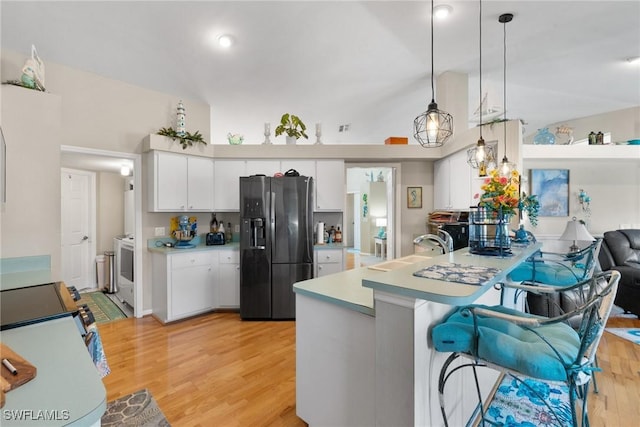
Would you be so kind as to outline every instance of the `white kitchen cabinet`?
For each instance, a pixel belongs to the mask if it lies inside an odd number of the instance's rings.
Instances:
[[[316,178],[315,182],[316,192],[316,196],[315,211],[344,211],[346,189],[344,161],[342,160],[318,160],[316,163]]]
[[[246,161],[242,160],[215,160],[214,187],[214,211],[239,211],[239,178],[246,175]]]
[[[434,209],[453,210],[467,209],[473,204],[472,183],[472,169],[467,163],[467,155],[466,150],[462,150],[444,158],[439,160],[434,163]]]
[[[336,273],[343,271],[343,249],[314,249],[315,277],[320,277]]]
[[[256,175],[262,174],[268,177],[273,177],[276,173],[281,172],[281,162],[278,160],[246,160],[246,176]]]
[[[217,307],[239,309],[240,305],[240,278],[239,249],[225,249],[218,251],[219,261],[218,269],[219,275],[217,283],[218,297],[218,302]]]
[[[218,269],[218,262],[217,253],[213,251],[198,251],[194,252],[169,254],[152,253],[152,285],[153,289],[152,298],[153,315],[163,323],[174,321],[212,310],[217,306],[215,289]]]
[[[213,194],[214,164],[212,159],[164,152],[155,151],[148,154],[147,166],[148,172],[149,198],[148,210],[154,212],[209,211],[213,210]]]

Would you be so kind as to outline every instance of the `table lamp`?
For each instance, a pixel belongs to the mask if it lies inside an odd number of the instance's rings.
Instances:
[[[384,229],[387,225],[387,219],[385,218],[377,218],[376,221],[376,226],[379,227],[378,236],[378,237],[383,238],[385,237],[385,231]]]
[[[581,221],[577,221],[576,217],[573,217],[572,220],[568,221],[565,229],[563,233],[560,238],[560,240],[568,240],[573,242],[569,249],[570,253],[577,252],[581,249],[577,246],[576,241],[594,241],[595,239],[588,231],[585,226]]]

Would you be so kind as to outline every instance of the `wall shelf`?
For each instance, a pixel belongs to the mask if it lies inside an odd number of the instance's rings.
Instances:
[[[539,160],[562,159],[570,160],[589,159],[599,159],[603,160],[610,159],[627,160],[636,161],[640,160],[640,145],[616,145],[612,144],[604,145],[590,145],[586,144],[576,145],[535,145],[527,144],[522,146],[522,156],[524,160]]]
[[[276,144],[267,145],[257,144],[228,145],[222,144],[197,145],[183,150],[180,145],[167,137],[151,134],[143,140],[143,151],[158,150],[199,156],[212,157],[216,159],[335,159],[350,161],[378,161],[383,159],[387,161],[420,160],[436,160],[444,156],[442,148],[425,148],[416,144],[399,145],[371,144],[328,144],[316,145],[307,141],[296,145]]]

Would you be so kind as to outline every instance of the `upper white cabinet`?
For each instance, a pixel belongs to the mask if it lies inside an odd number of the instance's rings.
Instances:
[[[281,172],[280,161],[278,160],[246,160],[246,167],[244,176],[259,175],[261,174],[270,177],[274,176],[276,173]]]
[[[215,160],[214,188],[214,209],[217,211],[239,211],[239,178],[246,175],[246,161],[242,160]]]
[[[344,161],[340,160],[318,160],[316,163],[316,178],[315,182],[316,194],[316,198],[315,211],[344,211],[346,189],[345,188],[345,174]]]
[[[267,176],[272,176],[277,172],[284,173],[290,169],[295,169],[300,175],[314,178],[314,211],[344,211],[345,179],[344,160],[284,160],[280,161],[270,160],[215,160],[214,192],[214,211],[239,211],[239,177],[257,174],[263,174]]]
[[[213,160],[209,158],[190,156],[165,152],[153,151],[148,154],[147,162],[149,191],[148,210],[155,212],[206,211],[213,211],[213,194],[214,166]]]
[[[467,209],[473,204],[472,183],[472,169],[467,163],[467,157],[466,150],[462,150],[444,158],[439,160],[434,163],[434,208],[446,210],[456,209]]]

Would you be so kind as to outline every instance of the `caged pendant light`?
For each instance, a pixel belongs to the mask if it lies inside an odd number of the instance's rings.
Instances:
[[[503,71],[504,75],[503,86],[503,96],[504,116],[503,120],[504,136],[503,135],[504,143],[504,156],[498,170],[499,175],[507,177],[511,175],[512,171],[516,170],[516,165],[510,162],[506,154],[507,148],[507,132],[506,103],[506,68],[507,59],[506,52],[506,24],[512,21],[514,15],[510,13],[506,13],[499,16],[499,22],[503,24]]]
[[[495,159],[494,149],[494,145],[487,145],[482,135],[482,128],[483,124],[482,119],[482,50],[482,1],[480,0],[479,3],[479,97],[480,101],[479,116],[479,131],[480,135],[476,146],[467,151],[467,161],[470,166],[478,170],[478,175],[482,177],[486,176],[489,164]]]
[[[434,0],[431,3],[431,83],[432,99],[426,111],[414,119],[414,138],[424,147],[430,148],[442,146],[449,138],[453,132],[453,117],[448,113],[439,109],[435,101],[434,86],[434,40],[433,36],[434,4]]]

